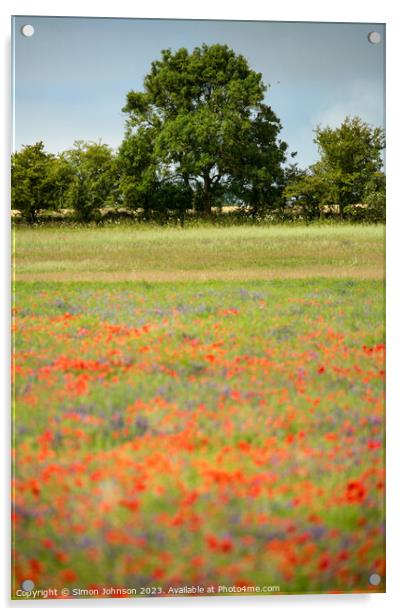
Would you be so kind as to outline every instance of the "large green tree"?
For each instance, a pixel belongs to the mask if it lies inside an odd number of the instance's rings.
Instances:
[[[212,206],[219,203],[225,195],[234,195],[244,203],[260,204],[268,203],[277,197],[281,174],[281,164],[285,158],[286,145],[277,138],[282,126],[271,108],[263,102],[266,89],[261,74],[250,69],[243,55],[238,55],[226,45],[217,44],[209,46],[205,44],[189,53],[184,47],[173,53],[170,49],[162,51],[162,58],[153,62],[149,73],[144,79],[144,92],[128,92],[124,111],[129,115],[125,140],[120,151],[127,163],[130,157],[134,160],[131,168],[126,164],[125,175],[132,175],[128,183],[123,178],[123,186],[131,185],[133,199],[144,200],[148,187],[152,190],[156,183],[174,183],[182,188],[183,194],[190,197],[189,207],[194,204],[206,215],[210,214]],[[137,157],[147,142],[147,151],[142,158]]]

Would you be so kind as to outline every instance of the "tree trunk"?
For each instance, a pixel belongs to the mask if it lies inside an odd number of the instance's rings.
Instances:
[[[36,207],[37,206],[33,205],[29,208],[27,217],[29,225],[30,224],[35,224],[37,220],[37,214]]]
[[[190,204],[187,204],[187,201],[182,203],[180,209],[180,227],[184,227],[185,223],[185,219],[187,207],[192,204],[192,196],[190,199]],[[188,195],[192,195],[192,190],[190,185],[189,176],[187,173],[183,173],[183,178],[186,189]]]
[[[203,213],[206,217],[210,217],[212,212],[212,198],[211,183],[211,179],[208,172],[203,173],[204,184],[202,196],[203,208]]]

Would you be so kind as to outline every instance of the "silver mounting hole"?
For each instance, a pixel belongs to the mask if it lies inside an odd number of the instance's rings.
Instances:
[[[368,38],[369,42],[373,44],[377,44],[381,42],[381,36],[379,32],[375,31],[368,33]]]
[[[35,30],[33,26],[29,24],[26,24],[21,27],[21,32],[24,37],[32,37],[34,34]]]
[[[30,592],[33,590],[34,586],[34,582],[31,580],[26,580],[22,582],[22,589],[25,591]]]
[[[370,584],[374,586],[378,586],[379,585],[381,581],[381,576],[376,573],[374,573],[370,575],[369,580]]]

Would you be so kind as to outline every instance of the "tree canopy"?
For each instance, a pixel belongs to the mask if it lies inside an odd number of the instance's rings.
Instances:
[[[105,144],[81,141],[74,141],[74,147],[62,154],[62,159],[70,166],[72,178],[67,194],[66,205],[74,209],[79,220],[90,221],[95,211],[105,205],[114,188],[117,184],[116,166],[111,148]]]
[[[209,45],[205,44],[189,53],[184,47],[173,53],[170,49],[162,51],[162,58],[153,62],[149,73],[144,79],[144,92],[128,92],[124,110],[128,115],[126,136],[119,151],[127,174],[133,169],[131,187],[143,200],[147,188],[162,182],[180,183],[198,209],[208,215],[224,194],[232,194],[245,203],[259,204],[272,202],[278,195],[278,187],[282,174],[281,164],[285,159],[286,144],[278,139],[281,124],[271,108],[263,102],[266,89],[261,74],[250,69],[245,58],[224,45]],[[139,160],[136,156],[146,142],[147,154]]]
[[[30,145],[25,146],[19,151],[12,154],[11,161],[11,196],[12,208],[20,211],[25,220],[32,224],[37,220],[39,211],[51,208],[57,209],[63,201],[71,179],[71,172],[68,166],[59,158],[45,151],[43,141]]]
[[[12,178],[11,182],[12,206],[26,222],[68,218],[86,222],[125,217],[161,221],[180,220],[183,225],[187,210],[209,217],[216,206],[235,205],[234,220],[243,220],[251,215],[254,220],[313,220],[328,214],[350,219],[380,222],[385,220],[385,178],[382,154],[385,144],[384,130],[370,125],[358,117],[347,117],[338,128],[316,126],[313,138],[318,148],[319,160],[304,170],[287,159],[287,144],[280,139],[281,123],[265,99],[267,90],[261,74],[251,69],[246,59],[225,45],[217,44],[208,46],[204,44],[190,52],[186,49],[162,50],[160,58],[152,62],[141,91],[128,92],[123,110],[127,115],[125,136],[117,151],[102,143],[75,141],[72,148],[57,155],[46,152],[42,141],[23,147],[11,157]],[[290,160],[298,153],[291,152]]]
[[[317,126],[314,141],[317,145],[321,159],[287,185],[286,196],[295,198],[302,204],[309,204],[310,210],[319,204],[338,204],[342,218],[347,212],[347,208],[356,204],[362,204],[370,201],[372,193],[377,193],[377,205],[379,200],[378,193],[384,193],[383,202],[385,208],[385,180],[383,170],[382,152],[385,147],[385,138],[383,129],[371,126],[358,117],[346,117],[342,124],[337,128]]]

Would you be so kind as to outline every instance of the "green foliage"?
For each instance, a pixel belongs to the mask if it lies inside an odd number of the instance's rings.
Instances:
[[[156,171],[156,166],[153,162],[151,147],[152,149],[151,130],[140,129],[135,133],[126,136],[119,149],[117,162],[120,178],[120,189],[122,197],[123,206],[135,209],[141,208],[147,213],[152,211],[154,204],[154,197],[158,182]]]
[[[72,172],[72,180],[69,186],[66,201],[67,206],[75,209],[77,219],[86,222],[95,217],[101,207],[108,204],[116,189],[116,166],[111,149],[107,145],[98,143],[87,143],[83,141],[75,141],[73,148],[63,153],[62,158],[70,167]]]
[[[384,220],[385,212],[380,215],[382,205],[378,205],[381,200],[385,208],[385,177],[382,171],[382,151],[385,146],[384,131],[379,128],[373,128],[357,117],[347,118],[337,129],[316,127],[314,142],[318,145],[320,160],[289,180],[284,194],[295,203],[300,205],[305,219],[311,219],[320,215],[320,204],[338,204],[340,216],[357,220],[362,219],[373,221]],[[368,207],[356,207],[356,204],[367,204]]]
[[[317,137],[313,140],[318,146],[321,157],[320,165],[318,172],[326,187],[325,199],[327,203],[335,203],[339,204],[342,216],[346,206],[364,202],[368,187],[376,175],[381,172],[382,164],[381,153],[385,146],[384,131],[379,128],[372,128],[358,117],[351,118],[347,117],[340,127],[336,129],[318,127],[315,132]]]
[[[71,173],[69,167],[64,161],[45,151],[43,142],[41,141],[33,145],[24,146],[20,151],[12,154],[11,163],[11,201],[13,210],[19,210],[24,220],[31,224],[36,223],[40,210],[55,209],[61,206],[71,179]]]
[[[294,166],[288,173],[288,182],[284,191],[285,198],[288,198],[293,208],[300,212],[300,216],[306,221],[310,221],[320,217],[320,203],[322,203],[326,189],[325,184],[320,174],[316,172],[318,168],[317,165],[307,170],[301,170]]]
[[[314,140],[319,149],[320,160],[304,171],[292,162],[285,167],[287,144],[277,139],[281,126],[273,111],[262,102],[266,89],[259,74],[249,68],[246,60],[224,45],[203,46],[190,53],[185,49],[163,51],[161,60],[154,61],[144,83],[144,92],[129,92],[124,110],[129,115],[125,137],[116,155],[106,144],[76,141],[71,149],[59,155],[47,153],[42,142],[26,146],[12,155],[12,207],[25,222],[58,221],[79,223],[117,221],[123,218],[134,221],[144,220],[167,224],[188,221],[195,224],[206,216],[216,224],[250,224],[312,221],[339,213],[342,219],[358,222],[385,222],[385,176],[382,170],[382,151],[385,147],[384,130],[371,127],[358,117],[348,118],[336,129],[316,127]]]
[[[385,222],[386,218],[386,179],[384,173],[379,172],[374,174],[372,178],[368,183],[366,189],[365,202],[367,205],[367,220],[373,222]]]
[[[168,217],[170,211],[175,211],[180,217],[184,217],[184,212],[191,204],[192,195],[189,187],[179,178],[174,179],[170,177],[162,175],[159,169],[152,150],[155,130],[140,128],[135,133],[127,134],[118,152],[117,163],[120,179],[120,189],[123,206],[141,212],[145,220],[155,218],[161,220]]]
[[[170,50],[162,50],[162,58],[152,63],[151,69],[144,81],[144,92],[129,91],[124,111],[129,114],[126,137],[120,150],[124,170],[122,180],[123,190],[135,204],[147,199],[156,187],[171,182],[182,186],[182,194],[188,197],[187,207],[193,206],[209,216],[213,206],[221,203],[223,196],[229,193],[246,203],[265,203],[277,194],[276,182],[281,173],[281,165],[287,145],[276,140],[281,127],[278,119],[269,107],[262,103],[266,88],[262,82],[261,74],[251,70],[245,58],[236,54],[226,45],[204,45],[190,52],[183,48],[174,53]],[[147,151],[145,158],[137,155],[145,146]]]

